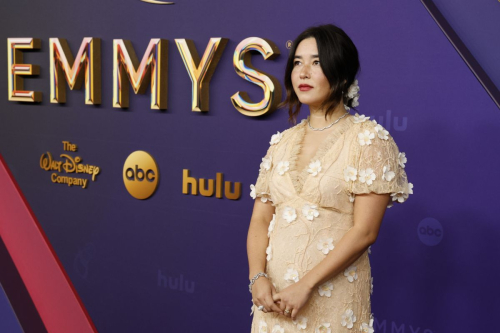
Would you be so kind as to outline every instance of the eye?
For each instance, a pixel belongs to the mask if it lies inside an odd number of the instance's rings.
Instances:
[[[313,63],[313,64],[318,65],[319,65],[320,61],[319,60],[315,60]]]
[[[300,64],[300,61],[296,60],[293,62],[294,67],[295,66],[297,65]]]

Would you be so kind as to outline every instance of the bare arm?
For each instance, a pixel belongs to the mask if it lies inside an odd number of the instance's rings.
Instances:
[[[247,251],[249,266],[249,279],[253,278],[258,272],[265,272],[266,264],[266,249],[269,241],[267,235],[270,222],[275,211],[275,207],[268,201],[263,203],[260,198],[256,198],[248,232],[247,241]],[[281,312],[280,308],[273,301],[272,296],[276,291],[269,280],[264,277],[259,277],[252,287],[252,292],[253,302],[258,306],[263,305],[266,311],[272,311]]]
[[[369,194],[357,195],[354,204],[354,226],[348,231],[322,261],[309,272],[302,279],[306,286],[312,289],[318,286],[342,272],[362,255],[370,245],[376,241],[383,217],[390,198],[389,194],[379,194],[371,193]]]
[[[310,298],[312,293],[315,288],[343,271],[351,264],[359,258],[369,245],[374,243],[377,237],[386,208],[390,198],[389,194],[380,195],[373,193],[368,194],[357,195],[354,204],[354,225],[341,239],[322,261],[318,264],[301,279],[296,283],[289,286],[273,296],[273,301],[279,301],[281,310],[291,310],[291,318],[295,320],[298,313]]]
[[[249,279],[259,272],[265,272],[266,262],[266,249],[268,245],[268,239],[267,235],[269,224],[275,211],[275,207],[268,201],[264,204],[258,197],[255,200],[247,238],[247,251],[249,266]]]

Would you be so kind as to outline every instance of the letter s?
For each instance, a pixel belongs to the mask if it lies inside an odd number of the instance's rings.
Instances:
[[[279,50],[275,44],[271,41],[256,37],[251,37],[245,39],[239,43],[235,50],[233,58],[233,63],[235,70],[238,75],[246,80],[259,86],[264,90],[264,97],[259,103],[253,103],[246,92],[236,92],[231,98],[233,105],[239,112],[247,116],[259,116],[275,110],[277,105],[281,99],[282,94],[280,84],[277,79],[270,75],[257,70],[251,65],[251,55],[248,51],[258,51],[263,56],[265,60],[273,59],[280,54]]]

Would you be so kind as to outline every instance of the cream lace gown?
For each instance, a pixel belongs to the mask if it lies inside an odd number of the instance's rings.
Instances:
[[[406,156],[400,152],[392,137],[383,127],[361,115],[349,116],[344,121],[334,125],[334,130],[324,139],[310,163],[301,171],[295,170],[295,162],[300,151],[307,124],[306,120],[272,137],[270,146],[262,162],[256,184],[251,186],[251,196],[264,201],[270,200],[276,209],[269,227],[266,272],[278,291],[298,281],[325,257],[353,225],[353,207],[356,194],[369,193],[391,193],[392,203],[404,202],[412,192],[413,185],[407,182],[405,170]],[[253,319],[251,333],[270,333],[308,332],[313,333],[373,332],[373,323],[370,302],[372,283],[368,251],[364,252],[351,266],[316,289],[294,323],[290,318],[274,313],[265,313],[252,306]]]

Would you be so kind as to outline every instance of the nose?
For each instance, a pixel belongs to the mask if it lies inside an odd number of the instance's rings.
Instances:
[[[300,77],[301,79],[310,78],[310,66],[306,65],[303,65],[300,72]]]

